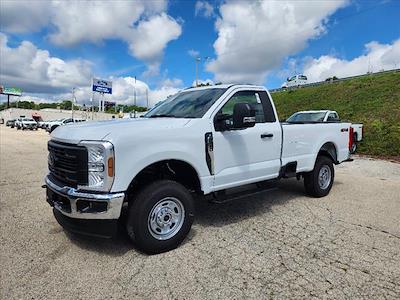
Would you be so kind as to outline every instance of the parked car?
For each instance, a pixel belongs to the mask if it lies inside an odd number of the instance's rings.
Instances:
[[[339,114],[335,111],[329,110],[313,110],[311,111],[301,111],[295,113],[286,120],[290,123],[309,122],[340,122]],[[363,124],[359,123],[354,124],[350,125],[353,131],[353,142],[351,148],[351,153],[355,153],[357,148],[357,143],[361,142],[363,138],[364,133],[364,129]]]
[[[350,123],[323,123],[302,124],[280,123],[271,96],[264,87],[248,85],[218,85],[186,89],[180,92],[146,114],[143,118],[93,122],[76,126],[61,126],[52,133],[48,146],[49,154],[48,158],[49,173],[45,179],[48,203],[52,206],[56,220],[67,230],[78,233],[109,237],[116,233],[118,222],[124,222],[128,234],[137,247],[148,253],[158,253],[175,248],[183,241],[190,230],[194,217],[194,202],[206,198],[216,201],[226,201],[246,195],[275,183],[280,179],[293,177],[304,178],[305,193],[313,197],[324,197],[331,190],[334,179],[335,165],[350,159],[349,146],[351,142]],[[126,209],[126,219],[120,219],[122,208]]]
[[[13,128],[14,128],[16,120],[17,119],[10,119],[6,122],[6,126]]]
[[[34,130],[38,130],[37,123],[34,119],[30,118],[18,118],[16,122],[15,121],[15,125],[19,131],[19,129],[25,130],[27,129]]]
[[[43,129],[46,123],[45,121],[39,121],[37,122],[38,128],[39,128]]]
[[[65,119],[55,120],[48,123],[47,122],[46,129],[49,133],[53,132],[57,127],[61,126],[65,126],[63,125],[78,123],[86,121],[87,120],[82,119],[78,119],[66,118]]]

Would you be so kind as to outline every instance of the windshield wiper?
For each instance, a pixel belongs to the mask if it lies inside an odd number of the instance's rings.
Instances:
[[[154,118],[167,117],[174,118],[178,118],[177,116],[169,114],[154,114],[156,115],[152,115],[147,118]]]

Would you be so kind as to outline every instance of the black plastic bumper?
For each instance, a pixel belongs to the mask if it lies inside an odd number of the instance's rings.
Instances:
[[[71,218],[64,215],[60,212],[57,209],[53,208],[53,213],[55,217],[58,222],[64,229],[73,233],[91,236],[98,237],[106,238],[110,238],[116,235],[118,227],[118,219],[108,219],[104,220],[100,219],[81,219]]]

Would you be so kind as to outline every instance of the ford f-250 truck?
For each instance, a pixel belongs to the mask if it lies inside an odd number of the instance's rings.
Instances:
[[[306,192],[313,197],[322,197],[328,194],[334,181],[334,165],[349,159],[349,144],[351,145],[350,123],[334,123],[300,124],[280,123],[271,96],[264,87],[245,85],[221,85],[187,89],[170,98],[147,113],[143,118],[93,122],[59,127],[52,134],[48,146],[49,154],[48,159],[49,173],[45,179],[48,203],[52,206],[55,217],[62,226],[72,232],[109,237],[115,233],[122,211],[127,212],[124,224],[130,237],[139,249],[148,253],[158,253],[175,248],[182,242],[190,230],[194,217],[194,201],[204,195],[222,197],[227,194],[234,198],[231,188],[257,183],[262,188],[267,183],[282,178],[294,177],[303,178]]]

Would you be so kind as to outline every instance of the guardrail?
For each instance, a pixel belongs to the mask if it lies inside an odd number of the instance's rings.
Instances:
[[[365,74],[352,76],[338,79],[334,80],[316,82],[314,83],[310,83],[292,87],[282,88],[270,89],[269,92],[272,93],[278,92],[282,91],[293,90],[300,88],[315,86],[317,86],[325,84],[331,84],[339,82],[348,80],[367,76],[376,75],[387,73],[391,73],[400,72],[400,69],[392,69],[394,70],[389,70],[372,73]]]

